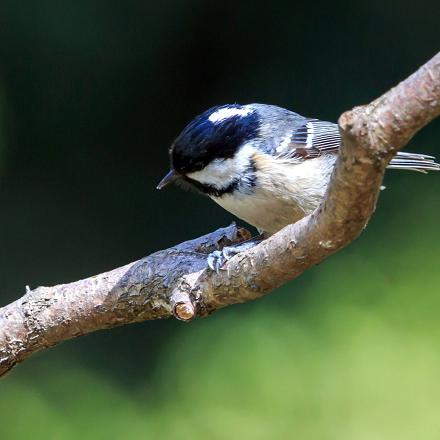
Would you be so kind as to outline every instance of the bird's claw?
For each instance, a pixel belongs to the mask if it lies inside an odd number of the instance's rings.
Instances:
[[[237,254],[241,250],[226,246],[222,250],[218,250],[214,251],[208,256],[207,261],[209,268],[217,273],[221,270],[223,265],[230,259]]]
[[[214,251],[208,256],[207,261],[209,268],[217,273],[221,270],[226,262],[239,253],[247,250],[253,247],[262,241],[264,237],[262,233],[260,235],[240,243],[233,246],[225,246],[222,250],[218,250]]]

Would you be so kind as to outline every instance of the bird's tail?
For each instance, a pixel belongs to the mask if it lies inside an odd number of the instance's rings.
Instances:
[[[417,171],[419,172],[426,173],[429,171],[440,171],[440,164],[436,163],[434,157],[428,155],[412,153],[402,152],[398,152],[396,156],[393,158],[388,166],[389,169],[397,169]]]

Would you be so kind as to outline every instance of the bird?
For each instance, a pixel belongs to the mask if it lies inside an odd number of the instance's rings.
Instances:
[[[209,255],[207,263],[210,268],[218,272],[231,257],[313,212],[323,200],[341,145],[341,137],[338,124],[306,117],[279,106],[255,103],[242,105],[235,103],[212,107],[194,118],[175,139],[169,148],[170,170],[157,186],[158,190],[173,182],[192,188],[206,195],[223,208],[256,228],[260,234],[247,242],[234,246],[226,247]],[[429,155],[404,152],[398,152],[389,163],[388,168],[423,172],[440,171],[440,165]]]

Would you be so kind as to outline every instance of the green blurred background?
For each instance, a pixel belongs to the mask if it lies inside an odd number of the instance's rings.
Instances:
[[[190,118],[214,104],[260,102],[282,105],[307,116],[335,121],[343,110],[372,100],[428,60],[439,48],[439,1],[272,2],[99,0],[0,1],[0,299],[2,306],[22,295],[27,284],[33,287],[72,281],[122,265],[150,253],[228,224],[233,218],[205,198],[173,188],[159,193],[154,188],[168,167],[167,147]],[[348,248],[261,301],[231,307],[189,325],[170,320],[137,324],[92,334],[35,355],[0,382],[0,438],[5,439],[206,439],[432,439],[440,437],[440,287],[439,255],[440,175],[389,171],[375,217],[360,239]],[[440,155],[440,123],[436,121],[416,137],[407,150]]]

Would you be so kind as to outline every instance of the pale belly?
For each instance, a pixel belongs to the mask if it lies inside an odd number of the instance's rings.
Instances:
[[[308,212],[300,208],[295,203],[291,203],[262,194],[247,195],[245,198],[231,195],[225,196],[218,198],[213,197],[213,200],[225,209],[241,219],[254,226],[261,231],[273,234],[287,225],[295,222],[313,210]]]
[[[281,166],[277,164],[275,169],[265,169],[263,173],[257,174],[257,185],[251,194],[243,194],[237,191],[231,194],[226,194],[221,197],[211,197],[215,202],[236,216],[259,229],[268,233],[273,234],[287,225],[295,222],[314,211],[319,205],[324,197],[334,163],[335,156],[318,158],[297,165],[287,164]]]

